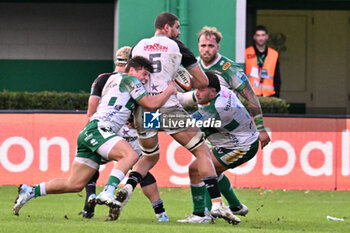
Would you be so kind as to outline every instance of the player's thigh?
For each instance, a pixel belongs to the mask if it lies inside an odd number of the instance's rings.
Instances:
[[[114,144],[110,150],[108,154],[109,161],[110,160],[115,160],[117,161],[128,156],[134,156],[138,157],[138,155],[136,152],[128,142],[121,138],[121,139]]]
[[[216,159],[214,160],[218,162],[223,166],[224,166],[228,168],[234,168],[243,164],[247,162],[255,156],[258,150],[259,142],[259,140],[257,140],[252,144],[244,148],[232,149],[220,147],[219,148],[215,147],[212,149],[212,153]]]
[[[172,137],[183,146],[187,145],[195,136],[199,134],[202,135],[202,134],[198,128],[196,127],[190,127],[192,128],[188,128],[185,130],[177,133],[171,134]]]
[[[71,173],[69,179],[68,177],[68,181],[70,184],[77,185],[84,187],[95,173],[97,170],[97,169],[90,166],[85,163],[79,162],[75,160],[74,160],[72,164]]]
[[[223,172],[229,169],[227,168],[229,167],[227,167],[220,163],[216,157],[214,155],[212,151],[210,151],[210,154],[215,168],[217,175],[219,175]]]
[[[146,175],[149,170],[153,168],[156,163],[158,162],[159,158],[159,153],[148,156],[145,156],[145,155],[140,158],[133,167],[132,170],[137,172],[141,174],[143,178]]]

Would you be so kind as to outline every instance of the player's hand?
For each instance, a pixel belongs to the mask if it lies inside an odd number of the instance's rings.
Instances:
[[[172,92],[175,96],[177,93],[177,89],[176,84],[174,80],[172,80],[168,82],[168,87],[172,89]]]
[[[260,131],[259,132],[259,139],[261,143],[261,148],[263,149],[271,140],[268,134],[265,129]]]

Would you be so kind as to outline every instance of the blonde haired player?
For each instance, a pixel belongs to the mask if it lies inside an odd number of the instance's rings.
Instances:
[[[179,29],[180,25],[178,17],[168,12],[163,12],[156,17],[155,24],[155,33],[153,37],[140,40],[132,51],[132,57],[137,56],[142,56],[150,60],[153,64],[154,70],[149,82],[145,87],[151,95],[159,95],[167,86],[167,81],[172,80],[180,65],[186,68],[193,77],[193,84],[195,88],[200,88],[208,85],[208,80],[193,54],[182,42],[177,39],[180,33]],[[207,188],[213,204],[211,211],[216,216],[234,221],[241,221],[235,216],[231,212],[227,206],[225,206],[221,197],[214,166],[210,156],[210,152],[208,146],[204,143],[204,139],[203,135],[197,127],[191,127],[176,127],[162,128],[165,132],[171,136],[194,155],[198,163],[198,168],[200,176]],[[135,112],[135,121],[139,136],[141,149],[144,155],[133,168],[126,185],[117,193],[117,199],[120,203],[119,209],[117,208],[115,215],[118,219],[120,212],[127,202],[137,184],[145,175],[157,162],[159,158],[158,129],[143,127],[143,121],[144,109],[138,107]],[[175,95],[174,95],[152,116],[156,118],[161,115],[163,117],[180,116],[182,120],[190,118],[189,114],[183,109]]]

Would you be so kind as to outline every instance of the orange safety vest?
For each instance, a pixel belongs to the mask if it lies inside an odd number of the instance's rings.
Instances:
[[[267,54],[262,69],[257,64],[257,60],[254,48],[252,45],[245,50],[245,67],[246,67],[245,71],[248,77],[250,83],[254,91],[257,96],[270,96],[275,94],[274,85],[274,78],[276,66],[278,58],[278,52],[272,48],[268,47]]]

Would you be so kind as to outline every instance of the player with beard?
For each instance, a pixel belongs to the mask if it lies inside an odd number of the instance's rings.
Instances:
[[[183,45],[177,38],[180,33],[180,25],[178,17],[168,12],[163,12],[155,19],[155,33],[153,37],[141,40],[132,50],[132,56],[142,56],[148,59],[153,63],[154,71],[148,83],[145,87],[151,95],[157,95],[163,91],[167,86],[167,82],[172,79],[177,71],[180,64],[189,71],[193,78],[193,83],[195,88],[207,87],[208,80],[193,54],[190,50]],[[194,155],[198,163],[198,170],[201,178],[205,184],[213,204],[210,214],[235,222],[240,221],[223,202],[218,185],[215,169],[210,154],[209,147],[205,144],[203,134],[197,127],[191,127],[187,127],[161,128]],[[143,127],[143,118],[144,112],[140,107],[135,110],[135,125],[138,132],[140,144],[144,155],[133,168],[126,185],[117,194],[117,199],[121,203],[114,213],[117,220],[121,211],[129,199],[136,185],[157,162],[159,158],[158,129]],[[182,121],[191,117],[183,108],[174,94],[153,116],[153,119],[161,115],[163,118],[171,115],[178,116],[182,116]]]
[[[263,116],[258,97],[255,94],[242,68],[236,63],[219,53],[220,46],[220,42],[222,38],[222,34],[214,27],[205,26],[198,34],[198,46],[200,57],[199,62],[203,70],[207,71],[209,70],[215,72],[219,79],[221,86],[228,88],[234,91],[237,96],[241,96],[247,100],[249,113],[254,119],[255,124],[259,132],[259,138],[262,148],[270,142],[270,138],[265,130],[263,122]],[[234,214],[244,215],[248,212],[248,208],[240,203],[234,192],[228,179],[223,173],[219,178],[219,184],[221,192],[229,202],[229,206]],[[210,199],[206,204],[210,209]]]

